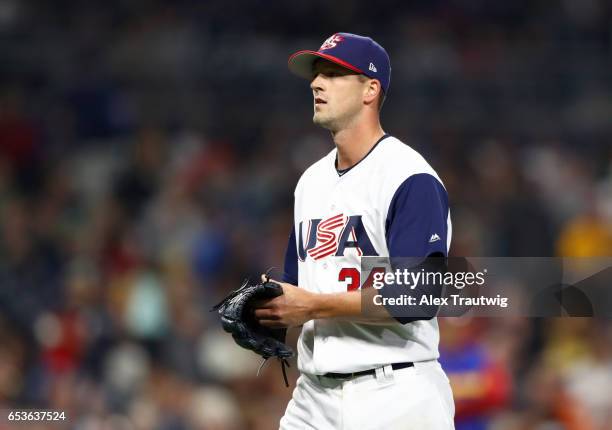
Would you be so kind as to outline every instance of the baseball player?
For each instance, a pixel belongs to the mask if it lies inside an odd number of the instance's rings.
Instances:
[[[328,38],[317,51],[298,51],[289,58],[289,71],[310,81],[313,97],[313,122],[331,132],[335,148],[305,171],[295,189],[294,223],[286,253],[281,296],[259,303],[254,313],[261,325],[275,328],[302,326],[298,344],[298,363],[300,377],[280,424],[280,429],[402,429],[429,430],[453,428],[454,405],[449,382],[437,360],[439,336],[437,318],[394,318],[383,306],[374,315],[363,315],[361,306],[362,294],[375,294],[372,288],[361,288],[360,260],[362,256],[407,257],[446,256],[451,242],[451,226],[447,194],[438,175],[420,154],[396,138],[385,133],[380,123],[379,112],[389,90],[391,70],[389,58],[384,48],[370,38],[347,33],[337,33]]]

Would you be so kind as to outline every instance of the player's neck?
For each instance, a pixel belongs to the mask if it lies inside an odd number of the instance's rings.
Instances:
[[[351,167],[365,157],[372,148],[385,133],[377,120],[375,124],[369,124],[361,123],[361,126],[349,127],[332,133],[333,139],[337,149],[337,155],[338,161],[337,168],[341,170]]]

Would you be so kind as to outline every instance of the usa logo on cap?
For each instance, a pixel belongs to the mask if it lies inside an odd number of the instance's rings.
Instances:
[[[336,47],[338,43],[342,42],[344,39],[341,35],[337,34],[335,34],[331,36],[320,46],[319,51],[335,48]]]

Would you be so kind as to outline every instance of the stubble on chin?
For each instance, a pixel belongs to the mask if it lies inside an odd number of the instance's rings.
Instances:
[[[313,114],[313,123],[321,127],[329,130],[332,131],[334,122],[331,118],[326,118],[320,115]]]

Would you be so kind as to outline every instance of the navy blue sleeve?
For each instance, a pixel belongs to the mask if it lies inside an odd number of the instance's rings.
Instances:
[[[391,201],[386,222],[386,240],[390,257],[424,257],[434,254],[447,255],[447,236],[448,232],[447,219],[449,211],[447,193],[443,186],[434,176],[422,173],[411,176],[400,185]]]
[[[444,259],[423,259],[429,256],[447,256],[447,241],[448,229],[447,220],[449,212],[448,199],[446,191],[442,185],[434,176],[427,174],[418,174],[410,177],[398,187],[390,205],[386,222],[386,240],[393,268],[407,269],[411,270],[440,271],[445,269]],[[390,285],[382,289],[381,294],[385,297],[398,297],[407,293],[416,298],[416,303],[420,303],[420,297],[426,294],[430,294],[439,297],[442,291],[442,285],[417,285],[414,289],[410,290],[397,286]],[[408,317],[402,316],[398,309],[387,306],[389,312],[398,322],[405,324],[420,320],[427,320],[434,317],[438,309],[436,305],[425,305],[413,308],[414,316]],[[408,267],[403,267],[409,260],[401,260],[400,257],[420,257],[411,261],[420,261],[416,266]],[[397,268],[394,262],[394,257],[401,262]]]
[[[298,260],[296,243],[295,228],[292,228],[291,233],[289,237],[288,243],[285,255],[284,268],[282,279],[282,281],[294,285],[298,285]]]

